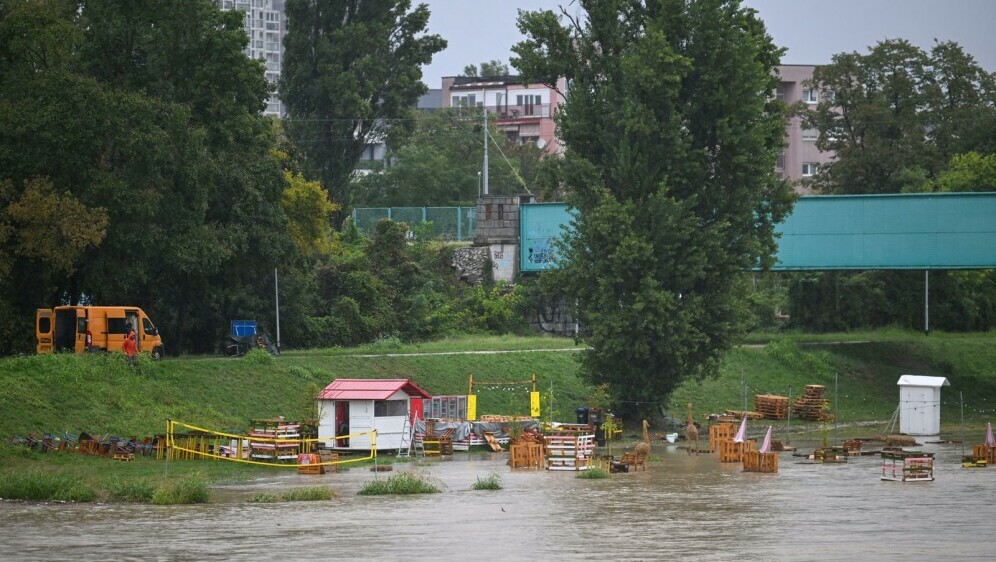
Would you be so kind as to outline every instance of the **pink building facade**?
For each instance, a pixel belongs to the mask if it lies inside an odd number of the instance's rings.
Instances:
[[[818,130],[804,128],[801,117],[792,117],[787,125],[786,134],[787,146],[776,164],[776,171],[783,177],[792,181],[796,186],[797,191],[805,191],[798,183],[818,173],[821,166],[833,159],[835,153],[819,151],[816,146]],[[810,65],[783,65],[778,68],[780,81],[775,93],[776,97],[791,106],[800,102],[813,108],[819,103],[820,89],[807,87],[803,82],[811,79],[816,66]]]
[[[442,78],[442,107],[484,107],[488,113],[489,120],[493,120],[498,130],[505,134],[509,141],[517,144],[534,143],[549,154],[559,154],[564,150],[556,136],[553,118],[555,108],[565,101],[562,92],[566,92],[566,81],[562,77],[557,83],[558,88],[554,89],[542,84],[522,84],[518,76],[480,77],[459,77]]]

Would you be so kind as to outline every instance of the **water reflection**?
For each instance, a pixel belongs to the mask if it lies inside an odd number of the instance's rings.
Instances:
[[[881,482],[878,457],[859,457],[844,465],[811,465],[783,453],[778,475],[742,473],[738,465],[719,463],[714,455],[689,456],[673,447],[653,445],[662,462],[650,463],[648,472],[616,475],[607,480],[577,480],[572,473],[509,471],[503,455],[477,454],[417,463],[445,489],[442,494],[408,497],[358,497],[355,492],[375,474],[359,469],[322,476],[279,474],[256,481],[218,488],[210,505],[161,507],[141,505],[0,504],[0,558],[16,560],[313,560],[346,559],[409,560],[413,558],[511,560],[802,560],[992,559],[991,528],[996,511],[992,492],[996,469],[961,469],[959,445],[924,445],[937,456],[936,481],[928,483]],[[339,496],[331,502],[248,504],[244,500],[257,492],[320,484],[330,485]],[[494,471],[503,478],[504,490],[470,491],[471,484]]]

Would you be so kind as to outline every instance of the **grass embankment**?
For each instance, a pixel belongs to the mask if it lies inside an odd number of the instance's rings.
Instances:
[[[996,415],[996,334],[952,334],[934,333],[929,336],[911,332],[884,330],[877,332],[812,336],[799,334],[754,336],[754,343],[767,343],[763,348],[746,346],[735,349],[725,358],[718,379],[685,382],[672,396],[667,407],[679,419],[685,420],[688,402],[697,414],[741,408],[741,374],[747,383],[748,409],[753,409],[753,397],[757,394],[772,394],[798,397],[806,384],[826,385],[831,410],[837,412],[840,423],[890,419],[898,405],[899,391],[897,381],[904,373],[946,377],[952,386],[943,388],[941,394],[942,430],[953,430],[960,422],[959,391],[963,394],[966,425],[978,426]],[[833,403],[835,378],[838,402]]]
[[[540,391],[555,390],[555,420],[572,421],[575,407],[585,405],[592,389],[577,376],[576,353],[550,350],[574,347],[569,339],[502,337],[498,338],[464,338],[407,346],[389,342],[360,348],[290,352],[270,361],[204,357],[171,359],[158,363],[144,361],[130,369],[120,355],[98,356],[55,355],[0,359],[0,439],[0,489],[46,487],[51,498],[150,501],[157,490],[180,486],[163,479],[163,463],[145,457],[125,464],[101,458],[56,453],[38,454],[6,444],[13,434],[57,432],[147,436],[163,432],[167,417],[211,429],[245,431],[250,419],[284,416],[290,419],[306,417],[316,392],[336,378],[410,378],[431,394],[466,394],[469,373],[478,381],[526,382],[536,372]],[[928,337],[913,332],[885,331],[842,335],[754,335],[751,340],[768,346],[735,348],[725,359],[718,379],[686,382],[672,396],[666,409],[681,420],[690,401],[696,414],[740,408],[742,372],[748,386],[748,408],[753,408],[753,394],[798,395],[806,384],[825,384],[832,400],[835,375],[840,396],[836,409],[841,423],[890,419],[898,400],[897,378],[906,373],[946,376],[952,384],[942,390],[942,429],[956,430],[959,418],[958,391],[964,394],[966,419],[977,428],[996,414],[996,334],[951,335],[936,333]],[[527,414],[529,385],[478,386],[478,414]],[[248,478],[264,469],[223,462],[184,461],[169,464],[171,476],[203,482]],[[498,354],[452,354],[460,351],[523,351]],[[19,474],[33,474],[37,483],[17,479]],[[182,492],[196,499],[197,487]]]

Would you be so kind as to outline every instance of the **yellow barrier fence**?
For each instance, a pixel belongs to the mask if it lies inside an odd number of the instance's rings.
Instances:
[[[365,432],[324,438],[280,438],[235,434],[207,429],[177,421],[166,419],[166,458],[171,460],[204,458],[237,462],[256,465],[298,468],[298,456],[302,454],[310,454],[318,443],[325,443],[336,440],[352,438],[369,435],[371,446],[369,456],[326,462],[310,462],[308,466],[332,466],[375,459],[377,455],[376,443],[377,439],[377,431],[373,430]],[[221,444],[224,440],[235,443],[235,448]],[[273,462],[253,459],[258,458],[270,458]],[[266,454],[257,454],[253,451],[266,451]],[[279,461],[294,459],[293,463]]]

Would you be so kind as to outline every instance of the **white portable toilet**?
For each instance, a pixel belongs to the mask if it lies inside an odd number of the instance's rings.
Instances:
[[[898,381],[900,389],[900,432],[909,435],[935,435],[940,433],[940,400],[941,386],[951,386],[946,378],[914,375],[902,375]]]

